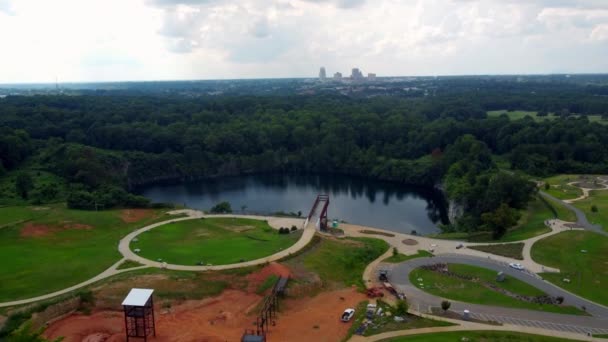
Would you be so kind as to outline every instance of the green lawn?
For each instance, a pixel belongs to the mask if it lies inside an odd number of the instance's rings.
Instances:
[[[419,250],[417,254],[410,255],[406,255],[399,253],[395,255],[393,255],[383,260],[383,262],[392,263],[398,263],[416,258],[425,257],[429,257],[433,255],[433,254],[427,251],[423,250]]]
[[[267,222],[253,219],[231,218],[205,218],[171,223],[146,232],[138,236],[139,241],[130,243],[132,249],[141,249],[140,256],[156,261],[160,258],[168,263],[186,265],[194,265],[200,262],[206,264],[219,265],[254,260],[272,255],[293,245],[301,237],[301,231],[292,234],[280,235],[277,230],[270,227]]]
[[[309,251],[301,256],[303,265],[309,270],[319,275],[323,282],[333,282],[345,286],[356,285],[363,288],[362,274],[366,266],[372,261],[376,259],[384,253],[389,247],[387,243],[383,240],[371,238],[350,238],[341,240],[327,239],[323,239],[314,247]]]
[[[529,204],[527,210],[522,212],[522,215],[516,227],[509,229],[507,232],[499,241],[504,242],[518,241],[523,240],[544,234],[551,231],[548,227],[544,225],[544,221],[555,217],[555,216],[549,205],[537,196]]]
[[[602,226],[604,230],[608,231],[608,190],[596,190],[590,192],[590,197],[586,198],[586,199],[574,202],[573,205],[580,209],[584,211],[589,221],[594,224],[598,224]],[[598,208],[598,212],[592,212],[591,208],[593,204]]]
[[[37,210],[31,207],[5,207],[0,209],[0,216],[4,222],[28,221],[11,225],[6,225],[0,229],[0,259],[2,263],[0,270],[0,302],[27,298],[52,292],[71,286],[97,275],[121,258],[116,246],[120,238],[137,228],[153,222],[167,219],[159,211],[153,216],[135,223],[125,223],[121,218],[121,210],[113,210],[96,212],[65,209],[65,205],[52,205],[46,210]],[[44,236],[22,236],[22,229],[27,225],[34,225],[40,228],[49,227],[55,230]],[[76,224],[89,225],[90,229],[67,229],[63,227]]]
[[[524,243],[511,243],[507,244],[495,244],[472,246],[468,246],[468,248],[485,252],[501,256],[503,256],[520,260],[523,260],[523,256],[522,251],[523,251]]]
[[[577,220],[576,214],[571,210],[567,208],[563,205],[563,203],[556,201],[552,199],[547,198],[543,198],[555,211],[557,218],[565,221],[572,222],[576,222]]]
[[[542,190],[555,197],[561,199],[571,199],[576,198],[582,195],[584,193],[577,187],[566,184],[568,183],[576,181],[579,179],[579,175],[564,174],[546,178],[543,180],[550,185],[550,189],[546,190],[543,186]]]
[[[608,285],[608,237],[585,231],[568,231],[542,239],[534,245],[531,252],[533,260],[542,264],[561,269],[561,274],[547,273],[543,274],[544,278],[565,289],[588,299],[608,306],[608,292],[604,290]],[[570,279],[570,283],[563,282],[564,278]],[[580,252],[586,249],[586,253]]]
[[[460,279],[432,271],[420,269],[417,269],[410,273],[410,281],[417,287],[437,296],[468,303],[500,306],[527,309],[557,313],[574,314],[582,314],[582,312],[574,307],[570,307],[553,305],[541,305],[518,300],[498,292],[489,289],[476,282]],[[542,291],[520,280],[507,276],[504,282],[497,282],[496,279],[497,272],[491,270],[468,265],[458,264],[448,264],[450,271],[463,275],[471,275],[483,281],[489,282],[497,286],[505,289],[513,293],[530,296],[539,296],[544,294]],[[422,278],[422,282],[418,281]]]
[[[498,331],[463,331],[459,332],[449,332],[425,334],[413,335],[393,338],[382,340],[382,342],[459,342],[463,341],[474,342],[560,342],[575,341],[573,340],[553,337],[512,332]]]

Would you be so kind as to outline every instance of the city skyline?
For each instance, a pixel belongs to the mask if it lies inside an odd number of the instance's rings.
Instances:
[[[279,78],[313,77],[314,66],[323,65],[328,70],[347,70],[340,66],[358,65],[384,76],[603,73],[608,71],[608,2],[597,0],[524,0],[446,0],[397,2],[388,0],[242,0],[106,0],[40,2],[35,0],[0,0],[0,38],[3,42],[3,53],[0,57],[0,83],[63,82]]]

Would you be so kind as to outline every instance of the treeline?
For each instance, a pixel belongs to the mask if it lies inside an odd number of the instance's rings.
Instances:
[[[540,176],[560,172],[608,173],[608,127],[590,122],[583,116],[540,122],[529,120],[510,121],[507,117],[487,118],[486,111],[493,100],[493,106],[502,106],[500,95],[491,88],[477,91],[477,98],[465,92],[457,97],[455,89],[446,95],[421,98],[377,97],[364,100],[335,95],[299,96],[250,96],[194,98],[138,96],[52,96],[8,97],[0,100],[0,157],[4,169],[13,170],[29,156],[38,168],[59,176],[67,182],[67,201],[71,207],[84,209],[150,205],[145,200],[129,193],[137,185],[168,180],[179,180],[263,172],[322,172],[354,175],[418,185],[433,186],[443,185],[449,197],[463,206],[466,212],[455,226],[464,229],[491,229],[499,236],[504,228],[498,222],[511,222],[517,209],[524,208],[535,187],[521,178],[498,170],[492,157],[498,154],[516,169]],[[588,108],[607,108],[608,98],[598,97],[588,101]],[[560,98],[546,98],[547,103]]]

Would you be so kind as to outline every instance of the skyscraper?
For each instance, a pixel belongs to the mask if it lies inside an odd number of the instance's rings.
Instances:
[[[319,73],[319,79],[324,80],[326,79],[326,71],[324,67],[321,67]]]
[[[351,78],[355,80],[362,79],[364,78],[363,73],[358,69],[360,68],[354,68],[352,69]]]

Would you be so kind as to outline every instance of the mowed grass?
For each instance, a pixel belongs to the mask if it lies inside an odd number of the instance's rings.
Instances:
[[[434,295],[458,301],[476,304],[490,305],[568,314],[584,314],[579,310],[573,307],[552,305],[543,305],[522,301],[490,289],[477,282],[455,278],[437,272],[421,269],[417,269],[410,273],[410,281],[417,287]],[[461,275],[470,275],[482,281],[487,282],[516,294],[527,296],[540,296],[544,294],[542,291],[518,279],[507,276],[504,282],[496,282],[497,272],[491,270],[473,266],[460,264],[448,264],[449,270]]]
[[[509,229],[505,235],[500,240],[500,242],[507,242],[523,240],[544,234],[551,231],[544,223],[544,221],[555,217],[555,215],[548,203],[537,196],[529,202],[527,210],[523,211],[520,219],[516,227]]]
[[[381,342],[459,342],[463,341],[474,342],[559,342],[576,341],[574,340],[545,336],[526,334],[522,333],[501,331],[460,331],[458,332],[448,332],[425,334],[411,335],[381,340]]]
[[[586,231],[567,231],[543,239],[535,243],[531,251],[533,260],[542,264],[560,269],[561,273],[544,273],[543,278],[567,290],[590,300],[608,306],[608,291],[604,290],[608,287],[608,237]],[[564,282],[564,278],[570,279],[570,283]]]
[[[386,252],[389,246],[384,240],[369,238],[351,238],[338,240],[324,238],[312,249],[301,256],[303,265],[310,271],[316,273],[324,283],[331,282],[339,284],[341,286],[349,286],[356,285],[363,289],[364,285],[362,279],[363,271],[368,264]],[[298,263],[298,259],[293,262]]]
[[[422,257],[429,257],[433,256],[433,254],[425,250],[417,250],[419,251],[415,254],[411,255],[406,255],[399,253],[395,255],[391,255],[391,256],[383,260],[382,261],[382,262],[391,263],[400,263],[409,260]]]
[[[551,195],[557,198],[562,199],[573,199],[582,196],[583,192],[580,188],[567,184],[579,180],[579,175],[565,174],[562,175],[558,175],[544,179],[544,181],[550,185],[550,187],[547,191],[543,186],[542,190]]]
[[[200,262],[205,264],[220,265],[254,260],[272,255],[293,245],[301,236],[301,231],[290,234],[281,235],[266,222],[261,220],[237,218],[205,218],[171,223],[153,229],[138,236],[138,242],[131,242],[131,249],[141,249],[140,255],[151,260],[161,259],[169,264],[194,265]]]
[[[524,243],[510,243],[508,244],[492,244],[486,245],[468,246],[468,248],[493,254],[507,257],[520,260],[523,260],[523,251]]]
[[[53,205],[44,210],[38,210],[34,207],[8,207],[0,208],[0,216],[4,222],[21,222],[14,224],[6,224],[0,231],[0,259],[2,263],[0,270],[0,302],[22,299],[49,293],[74,285],[97,275],[121,258],[116,246],[120,238],[135,229],[157,221],[169,219],[157,210],[149,217],[135,223],[126,223],[121,218],[121,210],[95,211],[68,210],[64,205]],[[41,229],[50,228],[49,233],[41,236],[23,236],[22,231],[26,225],[34,225]],[[86,229],[73,229],[64,227],[77,224],[89,226]]]
[[[586,215],[588,219],[591,223],[601,225],[604,230],[608,231],[608,190],[595,190],[590,192],[590,197],[573,203],[572,204],[576,207],[582,210]],[[597,208],[597,212],[592,212],[592,207],[594,204]]]

